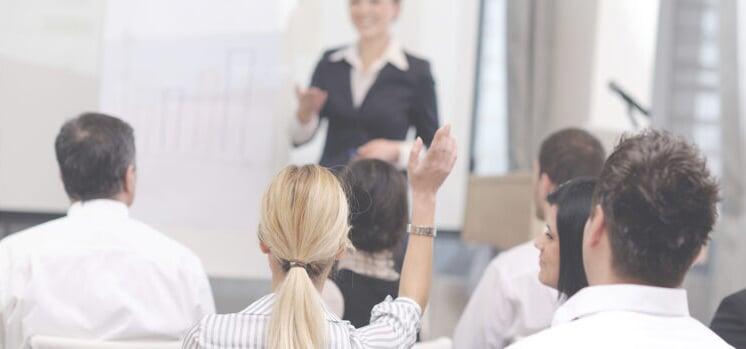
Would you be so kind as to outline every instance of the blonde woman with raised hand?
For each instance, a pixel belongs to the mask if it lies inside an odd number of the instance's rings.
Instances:
[[[432,270],[435,204],[436,193],[452,169],[456,158],[456,144],[450,133],[450,125],[437,130],[429,152],[420,160],[423,143],[421,139],[417,140],[410,153],[408,171],[413,200],[409,242],[402,271],[398,298],[385,300],[372,309],[370,325],[356,329],[346,321],[342,321],[324,307],[319,293],[335,260],[340,258],[350,245],[347,198],[338,180],[329,170],[313,165],[300,167],[290,166],[279,173],[269,186],[263,198],[259,236],[261,250],[266,254],[273,277],[273,292],[255,302],[240,313],[206,316],[185,337],[183,348],[265,348],[273,349],[370,348],[409,348],[414,344],[420,324],[422,312],[428,301]]]

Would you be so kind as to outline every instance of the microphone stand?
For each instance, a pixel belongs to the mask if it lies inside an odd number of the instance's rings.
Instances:
[[[634,115],[634,111],[637,110],[647,118],[650,118],[650,114],[649,109],[643,107],[631,96],[622,88],[617,84],[613,81],[610,81],[608,86],[610,90],[620,97],[627,105],[627,113],[628,117],[636,130],[640,128],[639,123]]]

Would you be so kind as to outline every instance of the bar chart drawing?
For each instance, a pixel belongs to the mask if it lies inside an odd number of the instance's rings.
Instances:
[[[285,136],[276,115],[276,100],[282,79],[280,75],[279,33],[239,33],[228,35],[212,35],[204,37],[121,37],[105,40],[101,71],[100,107],[103,112],[123,118],[134,127],[137,150],[138,200],[132,211],[140,218],[168,226],[215,227],[217,222],[223,227],[244,229],[256,226],[260,192],[257,187],[266,185],[277,170],[279,137]],[[194,215],[196,210],[209,213]]]
[[[263,137],[270,143],[271,132],[260,132],[270,128],[277,82],[273,68],[278,57],[266,54],[274,51],[272,37],[243,37],[160,41],[124,42],[119,47],[114,43],[107,61],[110,68],[104,72],[103,94],[113,95],[102,99],[102,107],[124,117],[132,123],[137,133],[139,151],[146,154],[169,156],[189,156],[203,160],[230,161],[257,161],[257,147]]]

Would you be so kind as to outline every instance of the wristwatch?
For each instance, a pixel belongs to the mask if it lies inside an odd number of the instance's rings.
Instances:
[[[437,231],[435,227],[429,227],[413,226],[415,225],[408,224],[407,229],[407,233],[414,235],[433,237],[433,238],[437,236]]]

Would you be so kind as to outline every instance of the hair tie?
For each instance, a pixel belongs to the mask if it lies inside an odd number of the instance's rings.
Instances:
[[[305,269],[307,272],[308,268],[308,265],[309,264],[298,261],[288,261],[289,269],[297,267]]]

